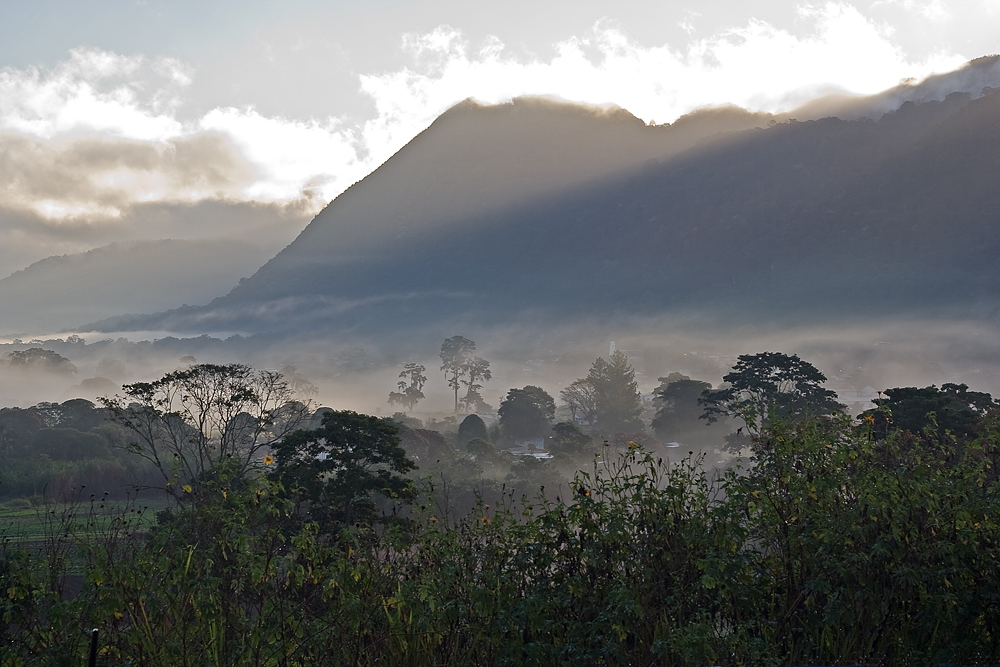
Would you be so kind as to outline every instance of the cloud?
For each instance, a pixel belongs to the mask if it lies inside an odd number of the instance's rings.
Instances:
[[[618,104],[644,120],[671,121],[695,108],[729,103],[772,112],[786,111],[817,95],[835,90],[870,94],[892,86],[907,77],[919,78],[960,66],[967,58],[945,52],[914,63],[891,40],[890,30],[874,23],[849,4],[830,3],[801,6],[798,17],[807,29],[798,35],[757,20],[690,42],[682,48],[669,45],[639,46],[618,28],[599,23],[587,35],[571,37],[557,44],[555,55],[548,60],[518,58],[494,37],[474,51],[458,31],[445,25],[428,34],[404,36],[403,45],[410,53],[415,65],[384,74],[361,76],[362,90],[373,98],[379,115],[365,126],[364,136],[370,148],[399,145],[401,137],[410,136],[451,105],[470,96],[485,102],[501,102],[520,94],[547,94],[581,102]]]
[[[9,252],[0,252],[0,275],[38,259],[47,253],[88,250],[86,243],[120,235],[143,238],[164,230],[143,217],[144,205],[159,203],[175,210],[200,202],[277,204],[275,211],[294,210],[294,214],[276,216],[276,223],[299,225],[368,169],[357,157],[354,132],[332,119],[326,121],[265,118],[252,109],[216,109],[198,117],[183,117],[194,70],[175,59],[124,56],[98,49],[74,49],[66,60],[51,68],[0,69],[0,238],[6,239],[6,251],[14,247],[31,250],[18,263]],[[227,227],[218,233],[234,232]]]
[[[686,44],[641,45],[610,23],[597,23],[589,32],[559,41],[548,58],[513,51],[494,35],[472,45],[459,29],[447,26],[403,36],[402,47],[409,64],[389,71],[359,75],[359,93],[372,101],[374,113],[360,120],[266,116],[251,106],[194,111],[192,84],[198,72],[176,59],[126,56],[99,49],[78,48],[52,68],[0,69],[0,237],[40,254],[59,231],[81,243],[128,230],[130,238],[146,238],[162,227],[140,217],[154,204],[177,210],[205,201],[221,205],[262,204],[298,211],[285,222],[309,215],[383,162],[449,107],[471,96],[485,102],[502,102],[519,95],[542,94],[593,104],[616,103],[647,121],[668,122],[698,107],[727,103],[769,111],[784,111],[818,94],[838,89],[870,94],[906,79],[955,68],[966,58],[942,53],[914,63],[893,41],[890,29],[869,19],[848,3],[827,3],[799,8],[797,34],[757,20],[701,38],[691,33]],[[889,0],[919,11],[935,7],[938,0]],[[41,256],[25,255],[18,269]]]
[[[253,200],[276,201],[303,196],[314,198],[324,204],[354,181],[364,177],[370,169],[368,164],[358,158],[357,138],[355,132],[336,119],[302,121],[289,119],[264,117],[252,109],[214,109],[203,117],[199,124],[202,129],[227,137],[256,169],[257,178],[243,189],[243,195]]]
[[[0,129],[47,138],[66,133],[97,132],[107,135],[140,140],[161,140],[178,135],[183,127],[173,114],[181,103],[181,92],[191,81],[191,72],[177,60],[161,58],[148,65],[143,56],[123,56],[98,49],[81,49],[70,50],[70,57],[46,73],[34,67],[21,70],[8,67],[0,71]]]
[[[872,4],[872,9],[885,6],[897,6],[908,12],[912,13],[928,21],[941,21],[953,18],[954,14],[951,8],[945,3],[940,0],[878,0]]]

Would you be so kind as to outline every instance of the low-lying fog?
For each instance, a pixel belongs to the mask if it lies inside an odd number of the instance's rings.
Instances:
[[[493,376],[480,393],[495,410],[508,389],[532,384],[543,388],[558,400],[560,389],[586,374],[596,357],[608,357],[612,343],[630,357],[642,394],[649,394],[663,376],[675,371],[717,385],[740,355],[774,350],[797,355],[817,366],[828,378],[827,386],[839,392],[844,403],[862,399],[864,390],[963,382],[974,390],[1000,395],[1000,337],[995,323],[919,320],[791,327],[735,326],[695,319],[633,319],[626,321],[553,325],[522,323],[502,328],[412,332],[377,341],[325,339],[322,335],[176,338],[162,335],[153,341],[131,342],[123,337],[76,337],[10,342],[0,345],[0,360],[15,351],[36,348],[48,349],[67,359],[67,363],[32,371],[0,363],[0,406],[30,406],[42,401],[62,401],[77,397],[92,399],[117,391],[122,383],[152,380],[191,363],[240,363],[292,373],[297,381],[307,380],[318,389],[313,399],[321,405],[387,416],[400,409],[387,403],[388,393],[396,389],[397,375],[407,361],[423,364],[427,370],[426,398],[416,405],[413,416],[439,419],[452,412],[453,398],[440,369],[439,349],[444,338],[460,334],[477,342],[476,354],[490,361]]]

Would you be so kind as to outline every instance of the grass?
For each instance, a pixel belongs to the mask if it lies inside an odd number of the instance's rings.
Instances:
[[[38,544],[58,533],[107,529],[113,518],[127,515],[136,521],[135,527],[141,531],[155,524],[157,513],[171,506],[173,502],[165,496],[142,497],[126,499],[102,500],[96,497],[92,499],[88,497],[72,502],[51,502],[38,497],[12,499],[0,504],[0,540],[21,544]]]

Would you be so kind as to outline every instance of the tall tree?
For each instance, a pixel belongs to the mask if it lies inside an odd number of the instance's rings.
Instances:
[[[262,450],[304,425],[310,414],[308,403],[297,401],[293,392],[280,373],[256,369],[242,364],[215,365],[203,364],[172,372],[153,382],[124,385],[123,396],[100,399],[112,420],[127,430],[134,439],[128,448],[155,465],[162,475],[167,488],[176,491],[184,485],[197,486],[211,470],[223,462],[239,475],[251,468]]]
[[[412,363],[407,363],[399,374],[399,380],[397,384],[399,391],[390,392],[388,402],[391,405],[395,403],[405,406],[407,410],[412,410],[418,401],[425,397],[421,389],[428,379],[424,374],[426,369],[423,365]]]
[[[479,390],[484,386],[479,382],[488,381],[492,378],[490,362],[479,357],[469,357],[465,365],[468,379],[461,382],[467,387],[467,393],[461,400],[468,412],[491,412],[491,406],[484,401]]]
[[[589,426],[593,426],[596,422],[597,414],[597,400],[594,387],[585,377],[574,381],[564,389],[560,391],[560,397],[570,410],[574,421],[581,421]]]
[[[625,354],[617,349],[608,359],[598,358],[593,364],[586,379],[593,388],[595,404],[596,430],[608,436],[616,433],[640,431],[644,428],[640,416],[642,412],[642,403],[634,370]]]
[[[498,410],[500,428],[504,438],[514,442],[521,440],[544,436],[549,430],[549,425],[555,414],[555,404],[553,398],[542,389],[536,386],[528,385],[521,389],[511,388]]]
[[[821,386],[827,378],[814,366],[795,355],[769,352],[764,352],[753,355],[741,355],[730,373],[722,378],[730,386],[703,393],[699,401],[705,408],[702,417],[712,423],[724,416],[740,418],[750,433],[756,433],[775,417],[795,420],[838,412],[845,407],[836,401],[836,393]]]
[[[468,373],[468,361],[475,349],[476,343],[461,336],[453,336],[442,343],[440,354],[442,362],[441,369],[444,373],[449,387],[454,391],[454,410],[457,416],[459,409],[459,400],[458,393],[462,385],[462,381]]]

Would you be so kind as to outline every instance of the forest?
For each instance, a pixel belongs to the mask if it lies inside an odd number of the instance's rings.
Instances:
[[[495,411],[480,394],[492,372],[471,340],[456,335],[441,344],[441,370],[454,399],[454,416],[426,424],[408,414],[423,397],[427,368],[406,362],[388,404],[403,409],[387,418],[316,406],[302,378],[240,364],[187,364],[151,382],[135,382],[95,403],[82,399],[0,410],[1,490],[5,518],[0,533],[0,665],[81,665],[91,653],[100,665],[526,664],[685,665],[995,664],[1000,657],[999,527],[1000,413],[996,399],[960,384],[886,389],[862,414],[849,414],[816,367],[795,355],[773,352],[742,355],[718,386],[676,373],[663,377],[646,406],[627,356],[616,350],[554,397],[536,385],[510,388]],[[2,363],[70,363],[43,349],[5,358]]]

